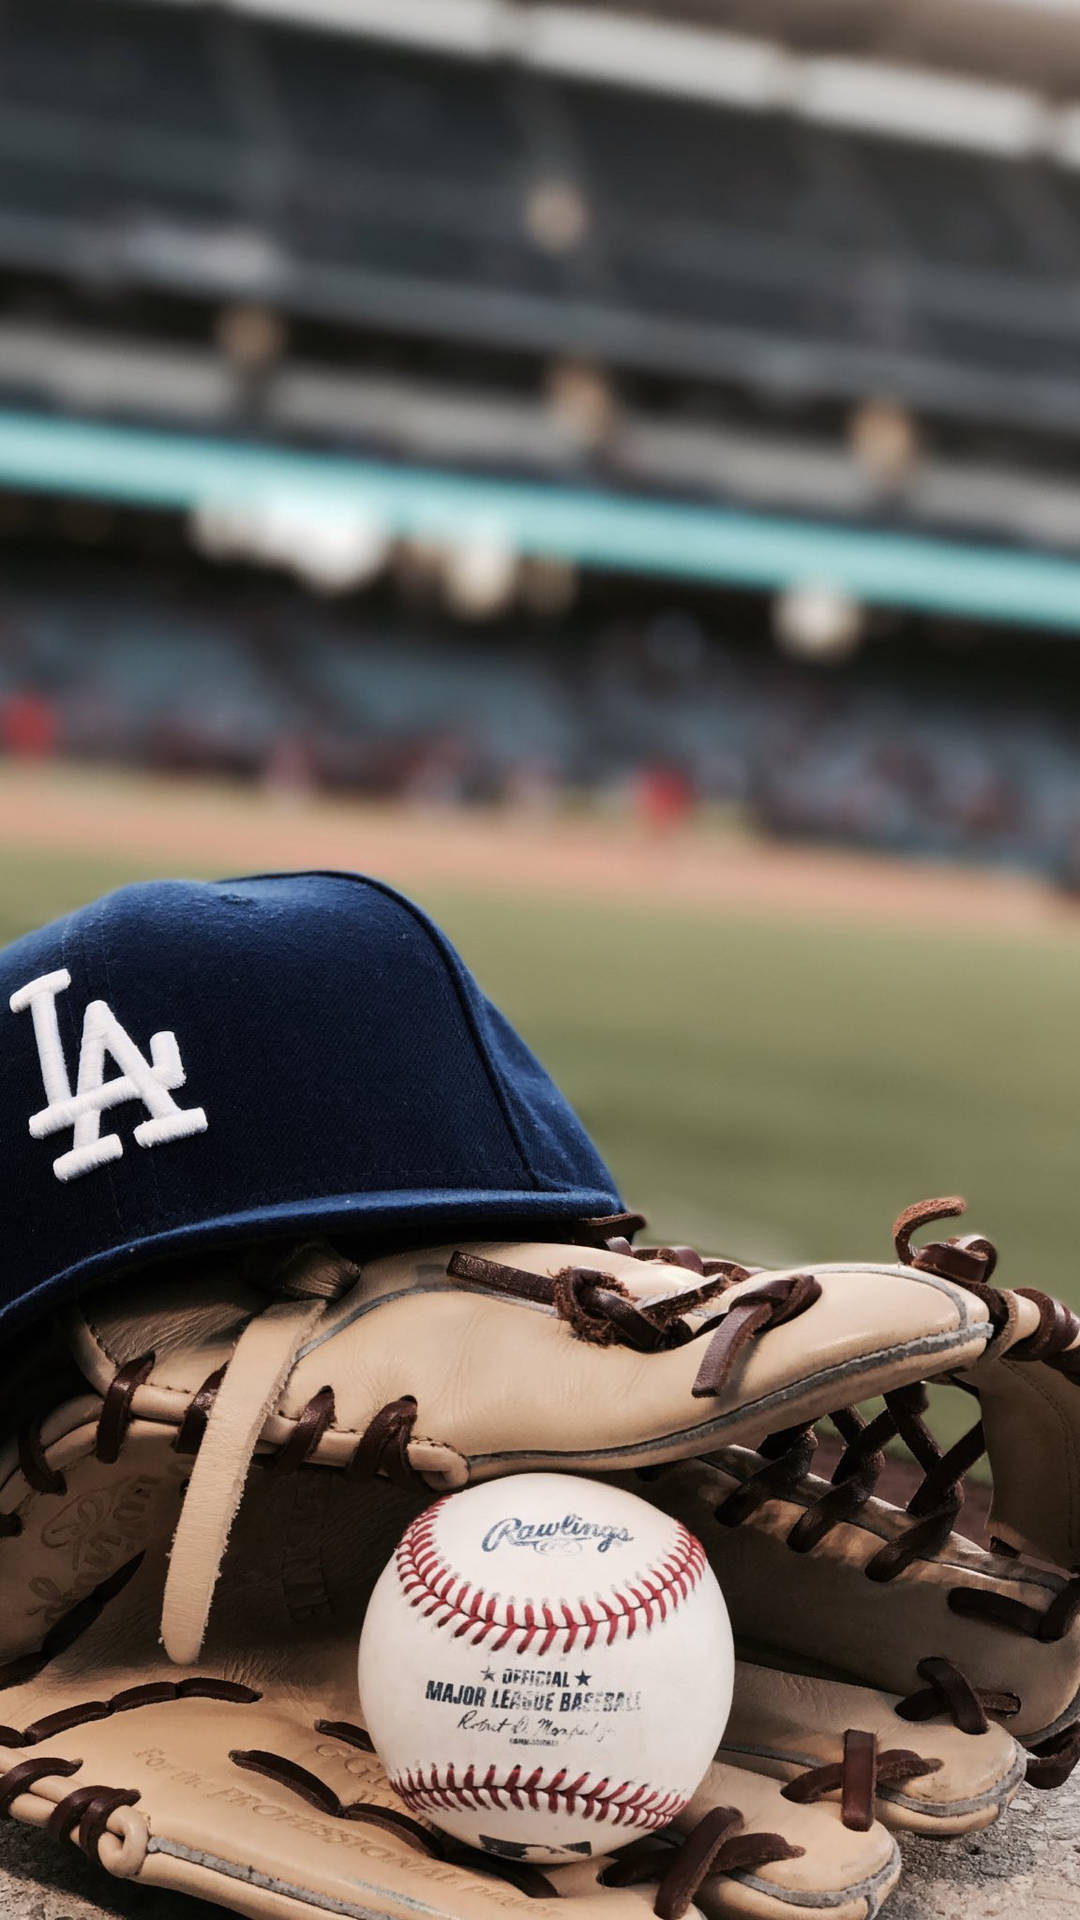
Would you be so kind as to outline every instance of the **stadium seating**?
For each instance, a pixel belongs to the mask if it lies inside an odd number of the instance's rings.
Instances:
[[[73,756],[276,780],[284,769],[318,786],[393,797],[515,803],[523,794],[572,795],[609,805],[657,770],[672,770],[700,802],[734,804],[771,833],[935,855],[1007,862],[1080,883],[1080,736],[1062,692],[1060,642],[1049,641],[1031,662],[1024,695],[977,657],[927,652],[822,669],[782,660],[760,635],[749,644],[710,632],[681,612],[632,620],[580,614],[565,630],[508,622],[489,634],[408,612],[388,598],[338,609],[255,585],[195,583],[189,572],[126,567],[102,558],[66,564],[62,580],[26,562],[10,569],[0,601],[0,745],[13,749],[26,700],[47,703],[49,724],[26,730],[32,751],[43,736]]]
[[[154,136],[166,131],[202,136],[228,131],[232,112],[208,31],[209,13],[199,9],[149,11],[131,0],[96,0],[91,8],[78,0],[6,0],[0,22],[0,94],[7,110],[142,127]]]
[[[1052,430],[1060,412],[1056,396],[1080,386],[1071,312],[1080,250],[1080,175],[1071,169],[829,127],[781,110],[755,111],[565,77],[494,59],[457,57],[198,5],[178,8],[112,0],[9,0],[0,13],[0,269],[84,273],[87,264],[190,296],[194,279],[217,297],[266,289],[300,314],[379,325],[515,348],[582,350],[656,370],[759,377],[772,343],[809,392],[890,391],[957,409],[973,387],[952,381],[956,367],[979,379],[976,406],[985,417],[1034,418],[1030,371],[1044,382],[1036,417]],[[562,183],[580,199],[580,231],[553,232],[529,217],[530,196],[547,183]],[[211,260],[194,267],[191,245],[218,237]]]

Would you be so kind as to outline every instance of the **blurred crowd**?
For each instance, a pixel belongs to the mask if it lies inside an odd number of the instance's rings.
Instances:
[[[60,754],[180,773],[211,773],[255,781],[285,792],[333,791],[435,804],[498,804],[542,810],[572,801],[635,809],[656,827],[671,827],[706,807],[728,806],[775,835],[1037,867],[1072,885],[1080,876],[1080,705],[1060,642],[1033,654],[1018,696],[1015,651],[999,677],[985,646],[913,649],[872,639],[857,658],[825,667],[785,658],[761,632],[724,631],[686,611],[629,612],[585,603],[571,618],[469,630],[392,596],[346,607],[177,568],[146,571],[72,563],[62,573],[9,576],[0,603],[0,751],[26,759]]]

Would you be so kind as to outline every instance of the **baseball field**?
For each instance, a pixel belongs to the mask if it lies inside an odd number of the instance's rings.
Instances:
[[[0,768],[0,934],[6,940],[115,884],[151,874],[217,874],[305,866],[361,868],[402,886],[441,919],[476,972],[566,1088],[615,1170],[627,1200],[648,1214],[651,1231],[759,1262],[889,1254],[889,1223],[902,1204],[921,1195],[958,1191],[969,1197],[971,1223],[1000,1242],[1008,1280],[1045,1286],[1080,1304],[1080,912],[1034,881],[759,845],[718,824],[652,837],[626,821],[397,812],[93,772]]]

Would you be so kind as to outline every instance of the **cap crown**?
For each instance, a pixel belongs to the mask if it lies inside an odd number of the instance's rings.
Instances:
[[[0,954],[0,1118],[8,1177],[6,1255],[0,1279],[0,1327],[110,1270],[194,1246],[314,1229],[438,1239],[464,1225],[511,1219],[543,1226],[613,1211],[621,1205],[613,1181],[566,1101],[517,1034],[483,995],[447,939],[414,905],[381,883],[353,875],[311,872],[210,883],[166,881],[126,887],[13,944]]]

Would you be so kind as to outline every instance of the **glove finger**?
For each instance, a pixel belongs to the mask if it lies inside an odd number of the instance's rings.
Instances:
[[[873,1737],[876,1817],[892,1830],[947,1836],[981,1830],[996,1822],[1025,1778],[1025,1758],[1007,1730],[989,1721],[980,1735],[969,1734],[937,1717],[932,1723],[912,1723],[896,1714],[897,1697],[869,1688],[740,1660],[737,1664],[733,1707],[720,1752],[724,1761],[773,1775],[801,1796],[844,1793],[845,1743],[852,1729]]]
[[[607,1470],[690,1453],[820,1415],[845,1398],[899,1385],[927,1370],[969,1365],[982,1353],[990,1328],[984,1308],[962,1286],[897,1266],[826,1267],[729,1283],[723,1276],[703,1279],[679,1266],[571,1246],[489,1244],[467,1249],[442,1248],[374,1261],[305,1342],[278,1407],[262,1429],[263,1446],[283,1449],[328,1384],[334,1395],[330,1417],[302,1436],[306,1457],[340,1467],[377,1452],[370,1430],[383,1411],[409,1397],[418,1407],[405,1447],[408,1463],[437,1491],[505,1472],[538,1466]],[[200,1292],[187,1276],[159,1277],[150,1317],[141,1280],[101,1291],[71,1317],[71,1341],[83,1374],[103,1398],[116,1393],[117,1374],[150,1348],[156,1362],[125,1396],[124,1416],[181,1424],[198,1394],[211,1406],[244,1325],[267,1305],[265,1293],[218,1277]]]
[[[894,1839],[876,1820],[862,1831],[844,1825],[839,1806],[826,1801],[801,1805],[784,1798],[781,1782],[754,1770],[733,1766],[722,1752],[676,1825],[690,1833],[718,1806],[737,1809],[743,1827],[730,1844],[729,1871],[706,1877],[695,1894],[696,1905],[712,1920],[735,1915],[761,1920],[854,1920],[871,1920],[899,1879],[901,1861]],[[736,1864],[739,1844],[763,1835],[780,1836],[792,1851],[790,1857],[740,1869]]]
[[[399,1256],[373,1263],[362,1275],[321,1249],[301,1250],[278,1265],[285,1301],[227,1274],[161,1276],[148,1317],[142,1279],[93,1295],[69,1316],[72,1354],[100,1401],[79,1396],[20,1438],[0,1460],[0,1535],[17,1536],[30,1495],[39,1528],[68,1513],[69,1485],[81,1460],[127,1461],[132,1440],[157,1425],[181,1455],[196,1458],[192,1503],[183,1518],[166,1592],[166,1645],[175,1660],[197,1656],[228,1537],[256,1447],[283,1472],[314,1461],[364,1475],[392,1473],[423,1488],[445,1488],[517,1469],[553,1466],[601,1469],[681,1455],[726,1435],[812,1416],[834,1403],[842,1383],[852,1391],[905,1381],[933,1353],[938,1364],[969,1364],[982,1349],[990,1322],[965,1288],[902,1267],[838,1268],[740,1281],[612,1252],[567,1247],[487,1245]],[[102,1577],[98,1563],[68,1596],[72,1605]]]

